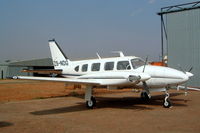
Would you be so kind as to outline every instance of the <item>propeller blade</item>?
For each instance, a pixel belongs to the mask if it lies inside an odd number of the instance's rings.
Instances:
[[[178,65],[179,69],[184,73],[186,74],[186,73],[180,65],[179,63]]]
[[[193,68],[193,65],[189,70],[188,72],[191,72]]]
[[[148,57],[148,55],[145,60],[145,64],[143,69],[143,73],[144,73],[146,65],[147,65]]]

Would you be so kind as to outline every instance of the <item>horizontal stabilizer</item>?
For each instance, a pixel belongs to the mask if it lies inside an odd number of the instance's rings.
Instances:
[[[58,70],[57,68],[57,70],[53,69],[49,69],[39,70],[31,70],[25,69],[20,72],[28,72],[33,73],[46,74],[62,74],[62,70]]]

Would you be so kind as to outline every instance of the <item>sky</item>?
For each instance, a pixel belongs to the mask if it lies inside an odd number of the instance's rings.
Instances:
[[[51,56],[48,45],[48,40],[55,39],[63,50],[67,57],[73,60],[88,58],[96,58],[96,52],[98,52],[101,57],[117,56],[110,51],[123,51],[125,55],[131,55],[143,57],[144,59],[147,55],[151,61],[159,61],[161,53],[160,17],[155,13],[158,13],[162,7],[186,3],[195,1],[193,0],[14,0],[0,0],[0,61],[11,60],[24,60],[46,58]]]

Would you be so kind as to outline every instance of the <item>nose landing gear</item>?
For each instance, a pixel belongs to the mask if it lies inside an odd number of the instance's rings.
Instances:
[[[170,98],[170,94],[167,92],[168,88],[164,89],[160,89],[160,91],[165,91],[165,97],[163,103],[163,107],[168,108],[170,108],[172,106],[169,96]],[[142,84],[144,85],[145,88],[146,86],[145,91],[144,89],[141,93],[141,99],[144,101],[149,101],[151,97],[150,93],[149,89],[150,90],[146,84],[147,83]]]
[[[163,107],[168,108],[172,107],[171,106],[171,102],[169,98],[169,94],[166,90],[165,95],[164,102],[163,103]]]

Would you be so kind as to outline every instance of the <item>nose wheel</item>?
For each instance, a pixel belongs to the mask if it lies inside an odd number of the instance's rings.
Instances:
[[[171,106],[171,102],[169,98],[169,94],[170,93],[166,92],[165,97],[163,104],[163,107],[168,108],[172,107]]]

